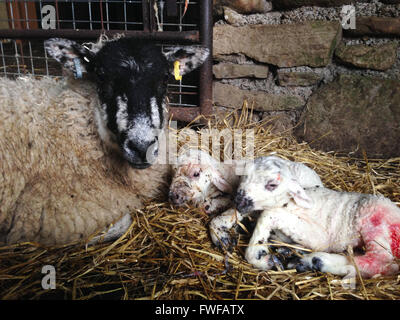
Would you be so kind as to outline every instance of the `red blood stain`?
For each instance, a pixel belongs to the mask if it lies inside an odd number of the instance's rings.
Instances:
[[[355,260],[358,267],[363,276],[370,277],[376,274],[382,273],[381,272],[382,266],[382,262],[380,261],[380,257],[375,255],[374,253],[368,253],[364,255],[356,257]]]
[[[375,226],[377,226],[381,224],[382,223],[383,213],[382,211],[378,211],[370,218],[370,222]]]
[[[391,249],[393,254],[396,258],[400,258],[400,224],[394,224],[389,226],[390,235],[391,241]]]

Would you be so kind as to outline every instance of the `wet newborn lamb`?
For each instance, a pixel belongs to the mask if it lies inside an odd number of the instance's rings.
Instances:
[[[395,258],[400,258],[400,209],[388,199],[381,196],[335,191],[322,187],[318,187],[305,190],[300,184],[301,180],[287,175],[278,167],[265,168],[262,162],[256,162],[245,167],[247,175],[242,178],[235,201],[240,212],[244,213],[256,210],[264,210],[260,216],[246,252],[246,260],[259,269],[268,270],[274,266],[274,260],[268,253],[268,248],[266,244],[272,230],[280,230],[287,236],[297,243],[316,251],[303,257],[298,263],[291,265],[299,271],[317,270],[338,275],[346,275],[356,270],[347,256],[339,255],[350,246],[354,248],[365,246],[365,254],[353,257],[362,277],[368,278],[377,274],[390,275],[399,272],[399,266],[394,262]]]
[[[173,167],[174,174],[169,193],[170,202],[178,206],[189,203],[201,208],[208,214],[218,214],[224,212],[219,216],[213,218],[210,223],[210,233],[213,243],[219,247],[223,246],[228,247],[232,243],[228,231],[237,225],[237,221],[241,221],[244,218],[234,209],[233,198],[240,180],[240,176],[236,174],[236,168],[242,163],[234,160],[228,164],[218,161],[205,152],[200,150],[191,149],[180,155],[177,165]]]
[[[229,164],[219,162],[213,158],[208,153],[198,150],[190,150],[179,157],[177,166],[174,169],[175,174],[170,189],[170,201],[176,205],[181,205],[187,202],[191,202],[196,205],[204,208],[207,213],[220,213],[224,211],[221,215],[217,216],[210,221],[210,235],[215,246],[229,248],[236,240],[231,235],[231,231],[237,224],[250,214],[250,211],[242,214],[235,209],[232,200],[232,194],[236,192],[240,176],[236,174],[237,167],[243,165],[243,162],[235,161]],[[272,166],[278,168],[285,172],[287,176],[292,176],[301,181],[304,188],[319,186],[323,186],[319,177],[314,171],[303,164],[282,159],[275,156],[260,157],[255,161],[262,164],[267,167]],[[270,238],[284,242],[293,242],[277,230]]]
[[[302,163],[294,162],[280,158],[276,156],[266,156],[255,159],[255,163],[259,164],[266,168],[271,167],[278,168],[288,176],[290,176],[302,182],[301,184],[304,188],[308,188],[323,185],[317,173]],[[235,239],[231,236],[230,231],[239,222],[251,214],[253,217],[257,217],[258,213],[254,210],[243,212],[238,211],[234,208],[231,208],[213,219],[210,224],[210,231],[213,242],[218,246],[222,245],[228,248],[235,243]],[[270,235],[269,239],[287,243],[292,243],[291,239],[278,230],[276,230]],[[277,249],[278,253],[285,255],[289,254],[286,249],[282,247]],[[248,161],[245,163],[240,163],[240,165],[245,165],[247,169],[249,164],[253,162]],[[241,203],[235,202],[236,207],[246,205],[246,203]],[[261,180],[263,175],[261,171],[259,176]],[[237,196],[236,200],[240,198]]]
[[[213,158],[207,153],[203,151],[195,149],[191,149],[184,152],[178,157],[177,164],[173,166],[174,175],[170,187],[169,196],[170,202],[177,206],[180,206],[186,203],[191,203],[196,206],[204,209],[207,214],[219,213],[233,206],[232,193],[235,191],[239,183],[239,177],[235,173],[235,163],[231,164],[222,163]]]

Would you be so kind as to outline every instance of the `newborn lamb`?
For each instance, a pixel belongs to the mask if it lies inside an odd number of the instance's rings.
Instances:
[[[170,201],[176,205],[180,205],[189,202],[201,207],[208,213],[217,213],[224,212],[210,221],[210,234],[213,242],[216,246],[228,248],[235,243],[235,236],[230,235],[232,230],[240,221],[249,216],[249,212],[242,214],[235,209],[231,198],[237,187],[240,177],[235,173],[238,167],[244,163],[232,160],[232,164],[227,164],[219,162],[213,158],[208,153],[197,150],[190,150],[179,157],[177,166],[174,168],[175,174],[170,189]],[[273,156],[258,158],[255,162],[263,164],[266,168],[271,166],[285,171],[287,175],[292,175],[302,181],[305,188],[323,185],[319,177],[314,171],[303,164],[286,160]],[[292,242],[289,238],[278,231],[270,237],[283,242]]]
[[[186,203],[190,203],[205,210],[208,214],[221,212],[232,206],[232,194],[236,189],[239,182],[239,177],[235,173],[235,164],[228,164],[222,163],[213,158],[207,153],[203,151],[195,149],[190,149],[183,153],[178,158],[177,163],[173,168],[174,175],[170,187],[169,196],[170,202],[177,206],[180,206]]]
[[[314,270],[340,275],[347,275],[355,269],[348,257],[339,254],[350,246],[354,248],[365,247],[365,253],[354,258],[356,264],[362,277],[371,277],[377,274],[390,275],[398,272],[399,266],[394,262],[395,258],[400,258],[400,209],[392,202],[384,197],[357,193],[339,192],[321,187],[316,187],[305,190],[301,184],[301,180],[287,174],[279,168],[275,167],[266,168],[258,161],[245,167],[246,176],[242,180],[235,201],[240,212],[244,213],[256,210],[264,210],[260,216],[246,252],[246,260],[259,269],[268,270],[273,266],[274,259],[269,255],[267,242],[272,230],[279,230],[299,244],[316,251],[303,257],[298,263],[291,265],[299,271]]]

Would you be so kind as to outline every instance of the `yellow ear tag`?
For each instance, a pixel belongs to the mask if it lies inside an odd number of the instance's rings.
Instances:
[[[174,64],[174,72],[175,80],[182,80],[182,76],[180,74],[180,63],[179,61],[175,61]]]

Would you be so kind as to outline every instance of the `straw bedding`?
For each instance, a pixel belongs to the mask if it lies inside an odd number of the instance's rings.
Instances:
[[[54,247],[44,247],[34,243],[26,243],[0,248],[0,299],[42,299],[47,298],[76,299],[303,299],[400,299],[400,276],[363,279],[357,278],[355,290],[343,288],[341,277],[314,272],[297,274],[295,270],[260,272],[250,266],[243,258],[246,244],[250,236],[244,225],[236,248],[230,253],[225,253],[212,245],[208,232],[210,217],[194,207],[174,208],[167,202],[154,200],[143,209],[132,212],[133,223],[124,236],[114,242],[87,247],[83,244]],[[268,123],[251,123],[251,111],[246,111],[240,116],[232,114],[223,121],[213,121],[208,128],[251,128],[255,128],[256,156],[266,155],[272,152],[291,160],[304,162],[317,171],[326,186],[336,190],[383,194],[400,205],[400,158],[386,160],[354,159],[313,150],[305,143],[299,144],[287,133],[273,134]],[[41,270],[44,265],[53,265],[56,270],[56,290],[43,290],[41,286],[42,276]]]

